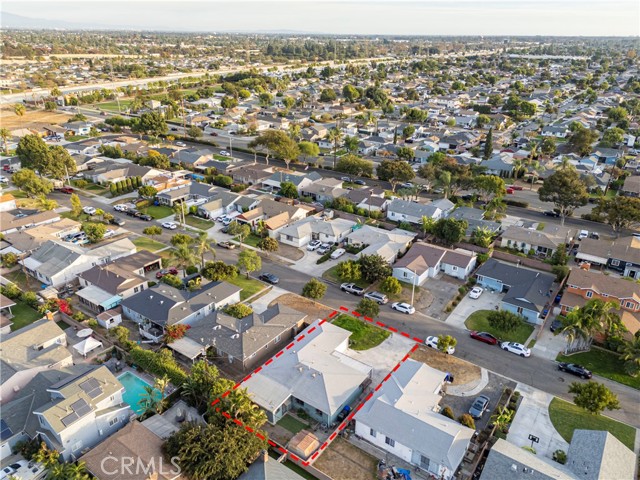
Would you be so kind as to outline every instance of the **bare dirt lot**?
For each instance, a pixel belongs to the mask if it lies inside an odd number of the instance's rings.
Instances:
[[[297,310],[308,314],[310,319],[306,319],[311,322],[318,318],[326,318],[333,310],[312,300],[306,298],[295,294],[284,294],[272,301],[269,305],[270,307],[278,303],[288,306]]]
[[[26,110],[24,117],[19,117],[13,112],[12,108],[2,108],[0,111],[0,125],[4,128],[11,130],[28,127],[30,123],[45,124],[61,124],[66,122],[71,116],[65,113],[41,111],[36,111]]]
[[[377,459],[347,442],[341,438],[337,438],[316,461],[313,466],[319,470],[325,473],[335,480],[370,480],[376,477]]]
[[[481,375],[481,371],[479,367],[456,357],[452,355],[448,355],[427,347],[421,347],[411,354],[412,359],[426,364],[438,370],[451,373],[454,377],[453,385],[463,385],[480,379]]]

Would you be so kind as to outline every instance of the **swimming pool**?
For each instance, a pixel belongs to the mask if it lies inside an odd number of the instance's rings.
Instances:
[[[126,372],[116,378],[121,382],[125,390],[123,394],[123,401],[129,404],[134,413],[139,415],[144,412],[144,408],[140,406],[140,400],[146,395],[145,388],[151,386],[151,385],[136,375],[130,372]],[[161,399],[161,391],[154,389],[156,401]]]

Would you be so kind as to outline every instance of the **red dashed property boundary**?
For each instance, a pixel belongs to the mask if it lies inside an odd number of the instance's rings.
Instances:
[[[401,331],[382,322],[374,320],[355,311],[350,311],[351,314],[368,322],[416,342],[409,351],[383,379],[352,411],[329,436],[327,440],[312,454],[308,461],[306,461],[274,442],[236,418],[232,418],[229,413],[216,406],[222,398],[227,397],[231,392],[239,387],[253,376],[258,373],[266,366],[270,365],[283,355],[285,351],[294,347],[296,343],[301,341],[316,330],[317,326],[322,325],[340,313],[334,309],[326,318],[320,320],[317,325],[303,331],[281,350],[259,367],[217,398],[211,404],[215,410],[227,419],[248,432],[256,435],[259,439],[267,441],[271,447],[283,454],[287,454],[288,458],[304,466],[309,466],[337,437],[353,419],[356,414],[391,377],[419,346],[424,340]],[[350,313],[348,308],[340,306],[339,311]]]

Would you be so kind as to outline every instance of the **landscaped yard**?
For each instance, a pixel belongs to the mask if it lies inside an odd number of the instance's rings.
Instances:
[[[324,279],[332,281],[339,284],[343,282],[338,276],[336,272],[337,270],[337,265],[336,265],[323,272],[322,276]],[[359,281],[351,282],[363,288],[367,288],[372,284],[363,279],[357,280]]]
[[[101,110],[110,112],[114,113],[123,112],[127,110],[129,106],[132,102],[132,100],[119,100],[120,110],[118,107],[118,101],[113,101],[102,103],[96,104],[96,107]]]
[[[13,323],[10,330],[14,331],[25,326],[30,324],[42,318],[41,314],[26,304],[21,301],[16,300],[16,305],[10,308],[14,316],[11,320]]]
[[[218,161],[224,162],[228,162],[229,161],[229,157],[224,156],[220,155],[213,155],[213,158]]]
[[[32,287],[38,284],[38,281],[35,279],[27,276],[21,269],[17,269],[2,275],[12,283],[13,283],[17,286],[23,291],[31,290]],[[29,279],[29,284],[26,283]]]
[[[109,188],[99,184],[91,183],[93,182],[88,182],[88,184],[84,187],[81,189],[95,193],[99,195],[103,195],[107,193],[111,193]],[[79,188],[76,182],[79,180],[73,180],[71,181],[72,185],[76,188]]]
[[[208,230],[216,224],[212,222],[207,220],[205,220],[200,218],[192,215],[187,215],[185,221],[186,219],[186,224],[192,227],[197,228],[201,230]]]
[[[142,209],[140,211],[151,216],[155,219],[162,219],[172,215],[175,213],[171,207],[163,205],[152,205]]]
[[[280,419],[276,424],[282,427],[294,434],[294,435],[310,426],[295,418],[290,415],[286,415]]]
[[[254,295],[262,290],[266,288],[264,284],[257,280],[251,278],[247,279],[245,275],[239,275],[232,279],[227,279],[226,281],[242,288],[242,290],[240,293],[240,297],[242,301]]]
[[[596,347],[592,347],[590,351],[568,355],[558,355],[556,361],[563,362],[576,363],[581,365],[592,371],[593,373],[640,390],[640,376],[634,378],[624,372],[623,362],[618,354],[613,352]]]
[[[72,135],[68,136],[65,136],[65,140],[69,142],[75,142],[89,138],[89,136],[85,135]]]
[[[131,241],[136,245],[139,250],[146,250],[151,252],[155,252],[161,249],[166,247],[167,245],[147,237],[139,237]]]
[[[488,323],[487,316],[492,311],[486,310],[479,310],[470,315],[465,322],[465,326],[470,330],[483,331],[490,333],[503,341],[510,341],[525,344],[527,340],[533,331],[534,327],[524,321],[515,331],[509,332],[504,332],[493,327]]]
[[[71,211],[60,212],[60,216],[64,218],[70,219],[83,223],[90,220],[90,216],[84,213],[82,213],[77,217],[74,216]]]
[[[390,336],[390,332],[379,327],[370,324],[345,314],[340,314],[333,322],[333,324],[352,332],[352,334],[349,339],[350,348],[354,350],[367,350],[377,346]]]
[[[554,397],[549,407],[549,413],[552,424],[565,441],[570,442],[575,429],[604,430],[609,432],[629,448],[633,451],[636,433],[634,428],[602,415],[593,415],[573,404]]]
[[[255,247],[257,248],[257,244],[263,238],[253,233],[250,233],[243,241],[244,244]],[[239,241],[239,237],[235,237],[235,241]]]
[[[325,473],[331,478],[335,480],[369,480],[376,478],[377,464],[378,459],[341,438],[337,438],[323,453],[314,464],[317,469]]]

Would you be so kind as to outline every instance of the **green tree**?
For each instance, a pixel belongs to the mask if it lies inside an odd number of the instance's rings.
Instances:
[[[375,301],[367,298],[362,298],[356,307],[356,311],[365,317],[374,318],[378,316],[380,312],[379,304]]]
[[[545,180],[543,186],[539,189],[538,194],[541,201],[554,203],[556,210],[561,214],[561,224],[564,225],[566,216],[571,215],[575,209],[586,204],[588,200],[588,194],[584,183],[575,169],[571,166],[557,170]]]
[[[202,137],[203,133],[202,129],[194,125],[192,125],[186,130],[186,134],[191,138],[193,139],[197,139]]]
[[[637,377],[640,373],[640,335],[637,331],[632,339],[624,342],[620,348],[621,358],[624,362],[624,369],[626,373],[633,377]]]
[[[402,129],[402,137],[405,139],[410,138],[414,134],[416,130],[414,126],[412,125],[408,125]]]
[[[402,286],[398,279],[394,278],[396,277],[389,276],[382,281],[379,287],[382,292],[388,295],[399,295],[402,291]]]
[[[312,142],[303,141],[298,144],[298,146],[305,163],[308,157],[314,158],[318,157],[320,152],[318,145]]]
[[[488,160],[491,156],[493,152],[493,133],[492,128],[490,128],[485,140],[485,143],[483,153],[483,158],[484,160]]]
[[[479,226],[474,229],[472,236],[472,243],[479,246],[484,247],[489,247],[489,246],[493,240],[495,233],[488,228],[483,226]]]
[[[610,148],[622,143],[624,139],[623,137],[626,132],[620,128],[614,127],[606,130],[603,135],[600,144],[604,147]]]
[[[138,402],[138,406],[143,410],[143,417],[149,416],[155,413],[158,408],[159,402],[155,388],[149,385],[146,385],[143,387],[144,391],[140,395],[141,397]]]
[[[344,141],[344,146],[348,153],[354,154],[357,153],[359,145],[359,138],[356,136],[345,136]]]
[[[482,114],[480,114],[476,119],[476,124],[478,128],[483,128],[491,123],[491,119],[488,115]]]
[[[422,216],[421,219],[420,227],[424,237],[426,238],[427,233],[428,234],[433,233],[435,226],[436,221],[432,218],[427,216]]]
[[[20,139],[16,150],[16,154],[20,159],[22,168],[38,170],[41,175],[45,172],[41,171],[51,159],[51,155],[49,147],[40,136],[30,134],[24,136]]]
[[[607,223],[612,227],[618,237],[622,231],[637,227],[640,223],[640,198],[629,197],[625,196],[617,196],[612,198],[605,198],[601,199],[598,205],[593,209],[593,213],[597,215],[602,215]]]
[[[138,195],[143,198],[150,199],[152,199],[157,195],[158,191],[155,187],[147,185],[143,185],[138,188]]]
[[[612,107],[614,108],[610,108],[607,112],[607,116],[610,120],[614,122],[618,122],[624,120],[628,117],[628,112],[625,108],[621,107]]]
[[[353,176],[360,176],[371,177],[373,174],[373,162],[363,159],[352,154],[348,154],[340,158],[336,165],[335,170]]]
[[[523,320],[521,316],[505,310],[499,310],[497,311],[491,311],[487,316],[488,323],[494,328],[506,333],[513,332],[523,325]]]
[[[244,318],[253,313],[253,309],[249,306],[245,304],[241,303],[234,303],[236,304],[231,304],[225,307],[224,310],[225,313],[235,318],[239,319]]]
[[[622,330],[620,319],[618,315],[613,310],[620,306],[614,302],[608,302],[598,299],[593,299],[587,301],[583,306],[575,309],[570,312],[563,321],[563,327],[561,332],[565,335],[567,342],[567,350],[571,351],[576,350],[589,350],[594,334],[605,332],[609,335],[618,332]]]
[[[554,154],[556,150],[557,146],[556,145],[556,141],[554,137],[545,137],[542,141],[540,145],[540,151],[546,156],[550,156]]]
[[[135,127],[136,133],[142,133],[156,137],[167,133],[168,129],[165,119],[159,112],[153,111],[143,113],[139,118],[139,120]]]
[[[515,411],[510,409],[505,406],[499,406],[496,410],[495,414],[491,416],[491,420],[496,428],[500,431],[504,431],[511,423],[514,417]]]
[[[251,229],[249,225],[235,221],[229,224],[228,231],[229,234],[238,238],[240,242],[241,246],[245,238],[251,233]]]
[[[327,289],[327,285],[313,277],[310,281],[305,284],[302,290],[302,296],[308,298],[312,299],[317,300],[321,299],[325,294]]]
[[[585,383],[571,382],[569,389],[569,393],[575,394],[574,398],[574,402],[577,406],[582,408],[594,415],[598,415],[604,410],[614,410],[620,408],[619,402],[617,396],[604,385],[593,381],[589,381]]]
[[[348,101],[352,103],[356,101],[360,96],[360,94],[357,88],[352,85],[348,84],[343,87],[342,94],[345,98]]]
[[[255,251],[244,249],[238,256],[238,262],[237,264],[240,270],[246,272],[246,277],[249,278],[249,273],[260,270],[262,267],[261,259]]]
[[[449,335],[439,335],[438,337],[437,348],[442,352],[447,352],[449,348],[454,348],[457,344],[457,339]]]
[[[13,110],[16,115],[20,118],[22,123],[22,118],[25,114],[26,112],[26,108],[24,104],[18,103],[13,106]]]
[[[12,175],[12,181],[15,185],[18,188],[31,198],[35,198],[49,193],[53,190],[53,186],[51,182],[43,178],[37,176],[34,171],[27,168],[23,168]]]
[[[299,197],[298,193],[297,188],[292,182],[282,182],[279,194],[283,196],[283,197],[295,199]]]
[[[238,273],[238,269],[233,265],[229,265],[221,261],[216,261],[214,262],[207,262],[201,272],[204,277],[205,278],[211,281],[220,281],[228,279],[232,279],[236,277]]]
[[[390,182],[392,187],[392,191],[395,191],[395,189],[398,184],[411,181],[415,177],[415,173],[411,167],[407,162],[399,160],[395,161],[387,160],[383,160],[378,166],[376,170],[377,175],[380,180]]]
[[[46,101],[44,104],[44,109],[47,111],[54,111],[57,109],[57,105],[55,102],[51,101]]]
[[[434,226],[433,233],[439,240],[448,245],[452,245],[459,242],[464,238],[466,230],[468,227],[467,221],[463,220],[458,220],[451,218],[438,220]]]
[[[393,272],[391,267],[387,261],[381,256],[376,254],[377,255],[365,255],[361,256],[358,262],[362,273],[362,277],[367,281],[371,283],[381,280],[392,275]]]
[[[83,210],[82,204],[78,195],[74,193],[75,194],[72,194],[70,199],[71,207],[71,215],[75,218],[79,217],[81,214]]]
[[[265,252],[274,252],[278,250],[279,246],[278,241],[274,238],[268,237],[264,237],[257,243],[257,247],[261,250]]]
[[[273,103],[273,95],[267,92],[264,92],[259,94],[259,101],[261,106],[266,107],[271,106]]]
[[[340,280],[347,282],[351,282],[361,280],[362,274],[360,266],[358,262],[351,260],[347,260],[338,263],[336,267],[336,274]]]
[[[415,157],[415,151],[412,149],[408,147],[399,147],[396,152],[397,157],[401,160],[408,161],[412,161]]]
[[[232,109],[238,106],[238,100],[232,96],[227,95],[222,98],[221,103],[222,108],[227,109]]]
[[[329,88],[326,88],[321,91],[320,97],[320,101],[323,102],[331,102],[337,99],[337,97],[336,93],[333,89]]]
[[[185,245],[189,246],[195,242],[194,238],[187,234],[181,233],[176,233],[178,234],[174,234],[170,240],[170,243],[175,247],[177,247],[181,245]]]
[[[568,144],[572,147],[573,151],[577,153],[582,156],[588,155],[592,150],[592,145],[598,138],[598,132],[594,131],[581,127],[572,134],[569,139]]]
[[[503,197],[506,193],[506,185],[503,179],[495,175],[479,175],[474,178],[474,187],[478,192],[483,202],[488,202],[496,197]]]
[[[341,130],[337,128],[333,128],[329,130],[326,139],[333,143],[334,147],[333,148],[333,168],[336,169],[337,157],[337,152],[339,144],[343,136],[343,134]]]
[[[9,155],[8,141],[12,136],[10,130],[6,128],[0,128],[0,138],[2,139],[4,150],[4,155],[7,156]]]
[[[106,227],[103,223],[99,223],[85,222],[82,226],[82,231],[84,232],[91,243],[97,243],[104,238],[106,231]]]
[[[191,248],[189,244],[182,243],[177,245],[177,247],[171,251],[170,258],[170,263],[178,268],[183,270],[183,274],[186,278],[186,271],[187,267],[194,265],[198,260],[195,254]]]
[[[214,389],[219,379],[219,373],[216,367],[201,359],[192,366],[190,374],[182,385],[182,394],[189,404],[200,410],[209,403]]]
[[[38,197],[38,206],[39,210],[44,211],[48,211],[53,210],[58,207],[58,202],[52,199],[48,199],[43,195],[42,195]]]
[[[155,225],[153,226],[147,227],[142,230],[143,234],[153,237],[160,236],[162,233],[162,228],[159,226]]]

